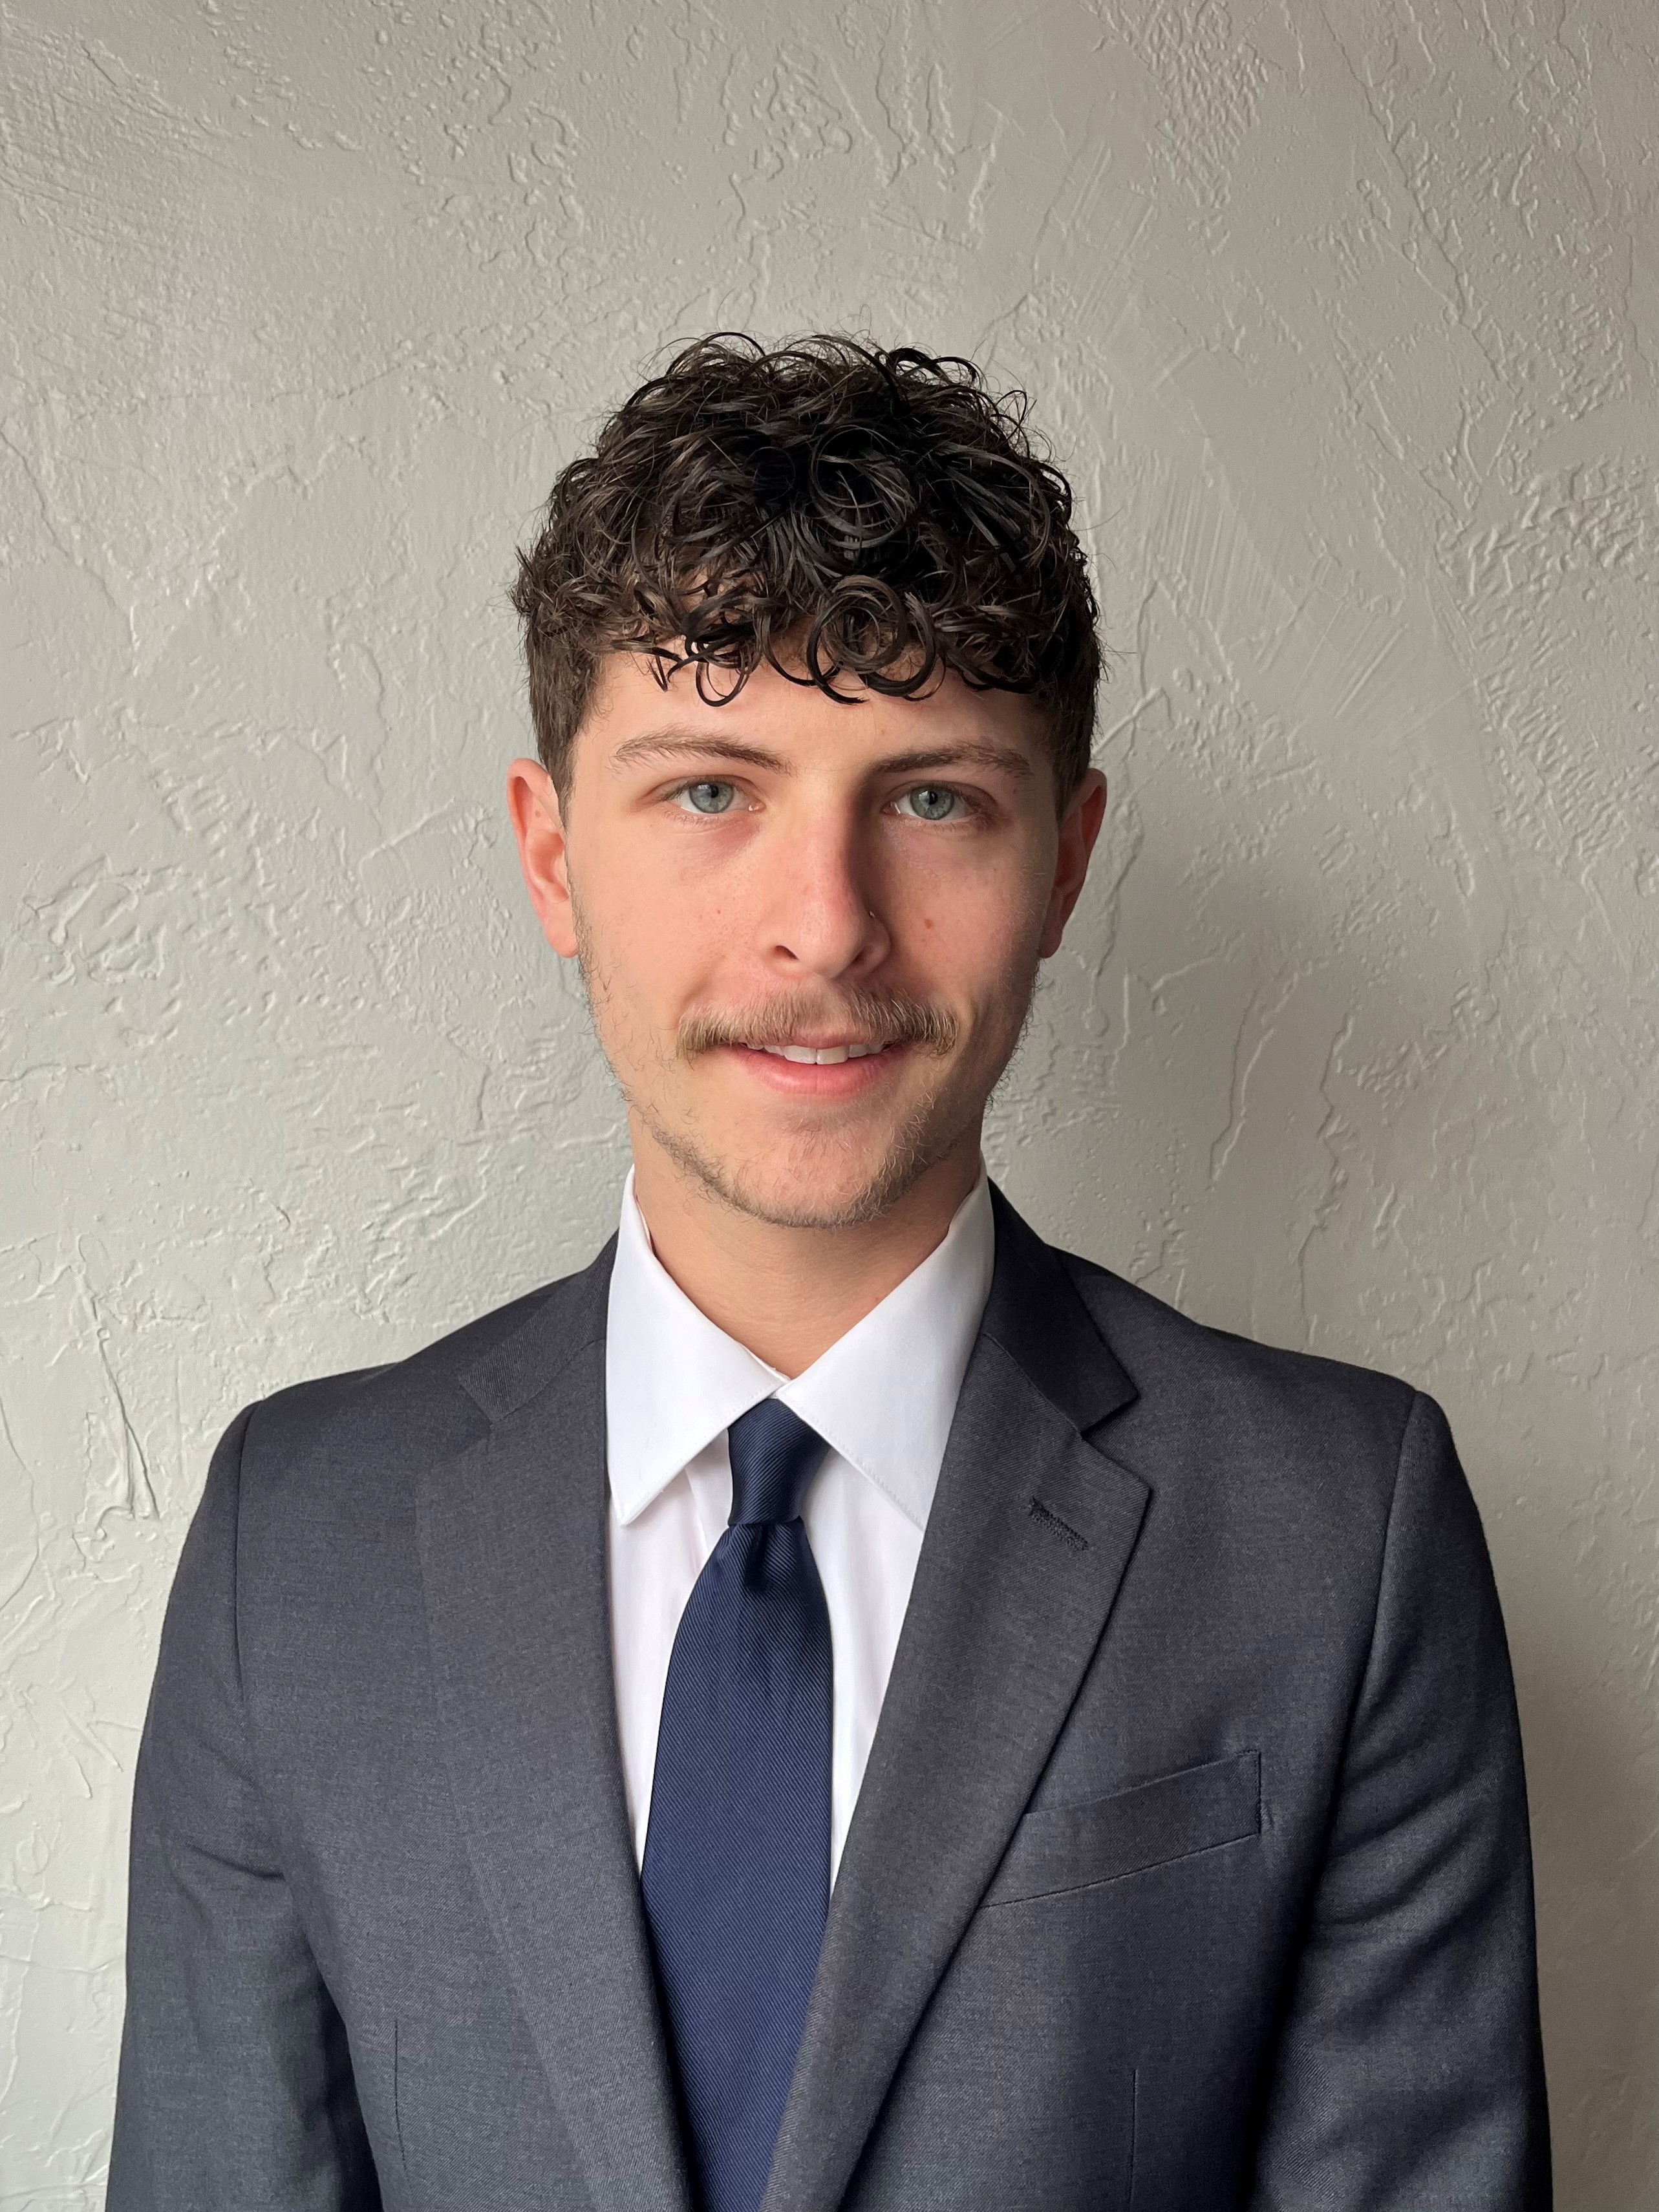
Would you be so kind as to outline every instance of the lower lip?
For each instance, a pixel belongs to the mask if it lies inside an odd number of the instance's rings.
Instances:
[[[860,1097],[890,1078],[908,1048],[893,1044],[877,1053],[833,1063],[799,1062],[750,1048],[721,1048],[721,1057],[738,1062],[744,1073],[781,1096],[794,1099],[838,1102]]]

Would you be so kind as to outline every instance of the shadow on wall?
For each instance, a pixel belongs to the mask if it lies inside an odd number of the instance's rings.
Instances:
[[[1658,2119],[1644,2092],[1659,2035],[1659,1881],[1654,1879],[1651,1754],[1640,1715],[1622,1711],[1595,1652],[1600,1624],[1575,1612],[1579,1595],[1564,1560],[1560,1577],[1524,1615],[1510,1606],[1510,1641],[1522,1722],[1537,1878],[1540,1979],[1559,2203],[1573,2212],[1638,2212]]]

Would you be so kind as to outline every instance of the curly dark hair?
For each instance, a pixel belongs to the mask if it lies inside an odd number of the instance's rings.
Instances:
[[[717,333],[688,346],[603,424],[592,452],[570,463],[556,479],[534,544],[520,551],[513,603],[522,618],[538,750],[562,795],[567,793],[573,744],[603,654],[626,649],[653,656],[661,681],[689,662],[705,699],[729,700],[763,662],[837,699],[847,678],[893,696],[923,694],[948,669],[975,688],[1030,694],[1049,723],[1057,801],[1063,810],[1087,769],[1100,668],[1096,602],[1072,521],[1069,483],[1027,435],[1024,394],[992,395],[974,363],[904,347],[880,351],[842,336],[817,335],[770,351],[743,333]]]

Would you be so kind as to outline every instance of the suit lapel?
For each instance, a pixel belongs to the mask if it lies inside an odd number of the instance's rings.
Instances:
[[[462,1378],[492,1423],[482,1443],[427,1475],[420,1500],[422,1565],[446,1752],[475,1875],[595,2203],[652,2212],[685,2212],[689,2200],[628,1826],[617,1737],[605,1566],[605,1325],[610,1247],[586,1273],[557,1286],[524,1328]]]
[[[1026,1805],[1101,1636],[1146,1510],[1146,1486],[1085,1440],[1088,1431],[1134,1396],[1133,1387],[1096,1331],[1063,1266],[997,1194],[997,1255],[992,1291],[959,1401],[887,1693],[839,1872],[803,2043],[763,2212],[824,2212],[842,2198],[905,2049]]]

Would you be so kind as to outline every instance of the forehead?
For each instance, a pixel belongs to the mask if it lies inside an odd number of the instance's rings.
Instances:
[[[708,700],[699,695],[694,668],[681,665],[663,685],[645,656],[619,653],[605,656],[577,739],[577,768],[650,770],[654,760],[706,746],[711,753],[764,753],[793,770],[832,766],[856,771],[897,757],[981,754],[979,764],[1023,778],[1050,763],[1046,718],[1028,696],[1005,691],[975,690],[951,671],[921,698],[895,697],[872,690],[853,679],[837,679],[846,699],[833,699],[815,685],[791,681],[768,664],[756,669],[732,698]]]

